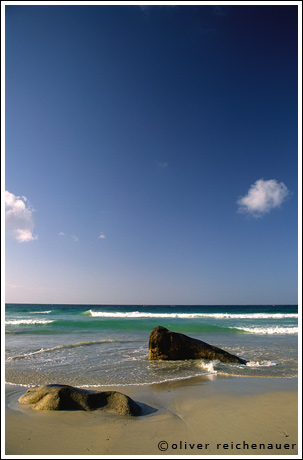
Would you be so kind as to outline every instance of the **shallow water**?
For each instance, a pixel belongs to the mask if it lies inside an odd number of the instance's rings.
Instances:
[[[79,386],[128,385],[132,384],[141,385],[175,380],[204,375],[210,379],[223,375],[242,377],[276,377],[291,378],[297,376],[298,325],[298,306],[154,306],[50,305],[7,304],[6,309],[6,382],[30,386],[57,382]],[[189,335],[224,349],[249,361],[247,365],[229,364],[217,361],[197,360],[171,361],[148,361],[148,344],[150,331],[157,325],[161,325],[171,330]]]

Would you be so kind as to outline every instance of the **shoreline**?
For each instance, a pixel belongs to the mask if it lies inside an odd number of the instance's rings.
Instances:
[[[245,378],[226,377],[203,378],[197,377],[149,385],[112,386],[111,389],[126,394],[142,406],[142,415],[138,417],[126,417],[100,410],[90,412],[80,411],[35,411],[29,406],[20,405],[17,400],[29,387],[5,384],[6,455],[78,455],[82,456],[97,455],[171,455],[175,456],[192,455],[298,455],[298,379],[245,377]],[[101,391],[110,389],[101,386],[95,389]]]

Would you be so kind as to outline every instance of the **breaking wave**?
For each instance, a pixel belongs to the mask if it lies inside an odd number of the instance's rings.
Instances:
[[[233,327],[233,329],[236,329],[248,332],[254,334],[297,334],[298,332],[298,328],[296,327],[282,327],[276,326],[274,327]]]
[[[243,314],[221,313],[155,313],[134,311],[126,312],[118,312],[94,311],[90,309],[82,313],[87,316],[97,317],[112,318],[184,318],[182,319],[189,318],[189,319],[196,318],[202,318],[231,319],[271,319],[294,318],[298,318],[298,314],[266,313],[258,313],[250,314],[252,313]]]
[[[5,321],[5,325],[18,325],[25,324],[29,325],[38,324],[44,324],[53,323],[54,321],[55,320],[51,320],[27,319],[17,319],[13,320],[7,320]]]

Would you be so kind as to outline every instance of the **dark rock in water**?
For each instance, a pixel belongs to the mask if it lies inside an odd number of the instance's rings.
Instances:
[[[108,411],[115,412],[122,415],[140,415],[142,409],[131,398],[121,393],[114,391],[100,391],[102,392],[84,390],[67,385],[52,384],[43,386],[31,388],[23,395],[18,400],[20,404],[31,404],[34,409],[39,410],[84,410],[89,411],[98,409],[102,409]]]
[[[151,331],[149,343],[149,360],[175,360],[196,359],[203,358],[211,360],[219,360],[223,362],[247,364],[247,361],[229,353],[219,348],[199,340],[192,338],[180,333],[172,332],[161,326],[158,326]]]

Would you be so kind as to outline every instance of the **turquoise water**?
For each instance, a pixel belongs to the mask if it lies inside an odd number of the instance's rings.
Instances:
[[[221,375],[292,378],[297,376],[298,322],[298,306],[281,305],[247,306],[205,306],[93,305],[7,304],[5,319],[6,343],[6,382],[25,385],[37,385],[49,383],[62,383],[80,386],[124,385],[135,384],[141,385],[202,375],[207,376],[211,379]],[[159,362],[148,360],[148,344],[150,331],[158,325],[194,337],[222,348],[247,360],[249,365],[224,364],[216,361],[194,360]]]

